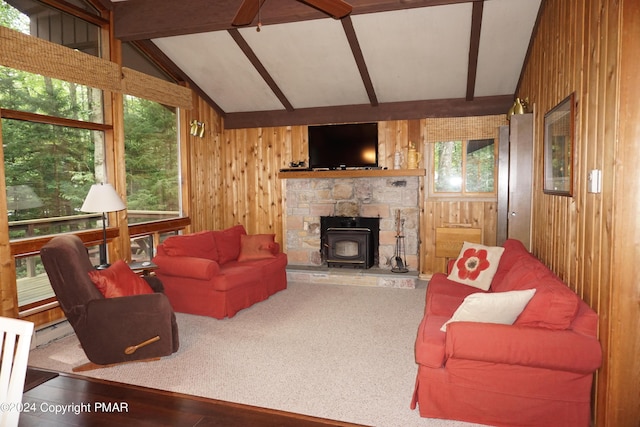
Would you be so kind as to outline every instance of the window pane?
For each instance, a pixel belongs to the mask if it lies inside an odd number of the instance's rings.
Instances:
[[[494,192],[495,147],[494,139],[484,139],[482,140],[474,140],[468,141],[466,153],[466,166],[465,170],[466,174],[465,187],[466,192]]]
[[[15,259],[17,281],[18,303],[18,307],[24,307],[55,296],[53,289],[51,287],[49,279],[46,273],[39,255],[23,257]],[[99,265],[99,246],[89,246],[88,251],[92,265]]]
[[[150,261],[153,257],[154,253],[153,242],[153,237],[154,236],[150,235],[135,237],[131,239],[131,261],[142,262],[146,261]]]
[[[50,285],[48,277],[45,271],[39,256],[32,256],[28,257],[15,259],[16,269],[18,297],[18,305],[23,306],[52,297],[55,295]]]
[[[21,32],[95,56],[100,56],[100,28],[95,25],[37,1],[31,0],[10,0],[6,1],[0,0],[0,24]],[[86,11],[97,15],[97,11],[85,2],[80,0],[70,1],[75,5]]]
[[[91,185],[104,177],[103,158],[103,132],[13,120],[2,119],[2,138],[4,146],[9,227],[11,239],[53,234],[97,227],[97,222],[100,218],[100,214],[85,214],[79,211]]]
[[[445,142],[436,142],[434,148],[434,192],[458,192],[462,191],[462,141],[449,141]]]
[[[94,88],[8,68],[0,66],[0,107],[5,109],[28,112],[51,116],[98,123],[103,123],[102,91]]]
[[[180,200],[177,122],[175,111],[157,103],[126,95],[124,108],[125,142],[125,159],[127,182],[127,203],[129,224],[178,217],[180,214]]]

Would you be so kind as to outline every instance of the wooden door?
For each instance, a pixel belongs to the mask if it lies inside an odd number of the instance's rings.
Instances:
[[[507,224],[507,237],[520,240],[529,251],[531,250],[532,196],[533,164],[533,113],[519,115],[512,115],[510,123],[509,166]]]

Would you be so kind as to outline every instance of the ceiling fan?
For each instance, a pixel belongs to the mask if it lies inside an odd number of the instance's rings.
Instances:
[[[344,17],[351,13],[352,9],[351,5],[342,0],[297,0],[315,8],[337,19]],[[267,0],[243,0],[243,1],[232,22],[232,25],[237,26],[245,26],[252,23],[259,11],[262,5]]]

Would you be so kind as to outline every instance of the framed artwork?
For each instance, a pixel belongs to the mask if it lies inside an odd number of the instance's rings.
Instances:
[[[572,196],[573,184],[573,163],[574,141],[574,95],[573,93],[544,115],[544,193],[565,196]]]

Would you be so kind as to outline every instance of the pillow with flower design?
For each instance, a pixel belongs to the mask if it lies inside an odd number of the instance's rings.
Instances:
[[[461,252],[456,260],[450,273],[447,279],[486,291],[489,289],[493,278],[497,270],[500,259],[504,251],[504,247],[494,247],[486,246],[474,243],[464,242]]]

